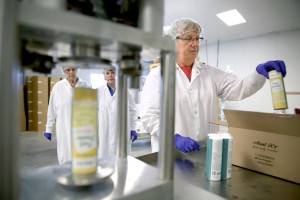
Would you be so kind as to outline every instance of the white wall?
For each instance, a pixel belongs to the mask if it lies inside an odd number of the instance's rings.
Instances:
[[[235,74],[239,76],[244,76],[254,70],[258,64],[271,60],[275,60],[279,59],[285,61],[287,70],[287,74],[284,80],[285,86],[287,92],[300,92],[300,30],[291,31],[271,34],[257,37],[223,43],[220,40],[218,68],[225,70],[226,66],[230,65],[234,71]],[[269,82],[267,81],[263,88],[251,97],[238,102],[233,102],[227,101],[225,104],[227,109],[268,112],[273,112],[273,109]],[[217,44],[207,46],[207,56],[206,54],[205,43],[203,43],[200,50],[200,60],[207,63],[207,57],[208,59],[208,65],[217,66]],[[287,113],[294,113],[294,108],[296,107],[300,108],[300,95],[287,95],[289,110],[288,108]]]

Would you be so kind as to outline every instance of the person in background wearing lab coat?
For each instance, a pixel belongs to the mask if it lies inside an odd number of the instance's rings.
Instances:
[[[217,97],[231,101],[244,99],[252,95],[264,86],[269,71],[275,69],[282,72],[284,77],[286,73],[285,64],[282,60],[271,61],[258,65],[252,72],[243,78],[241,78],[211,66],[206,65],[197,61],[196,58],[198,55],[200,46],[202,29],[200,25],[194,20],[186,18],[182,18],[174,21],[171,25],[166,35],[171,37],[175,40],[177,45],[176,74],[175,120],[175,133],[174,144],[177,149],[183,152],[199,151],[200,147],[198,142],[203,141],[207,139],[207,135],[210,131],[215,132],[214,127],[210,127],[209,122],[217,120],[216,105]],[[151,135],[151,140],[152,152],[159,151],[159,144],[158,140],[160,132],[159,129],[159,110],[160,86],[160,66],[152,70],[147,77],[142,90],[141,99],[141,107],[140,116],[142,122]]]
[[[71,121],[72,99],[73,91],[75,87],[87,88],[91,88],[91,84],[81,79],[77,76],[79,71],[78,67],[70,66],[62,66],[62,72],[65,76],[65,78],[59,81],[54,85],[50,95],[47,117],[46,131],[44,135],[47,139],[51,141],[53,131],[56,126],[57,149],[58,161],[60,165],[72,160],[71,145]]]
[[[116,81],[116,72],[115,67],[109,66],[103,70],[104,78],[108,83],[98,88],[98,116],[99,124],[98,122],[99,130],[99,138],[98,157],[101,158],[109,156],[115,155],[116,147],[116,142],[117,128],[116,130],[117,122],[117,104]],[[132,95],[128,94],[128,134],[130,130],[130,134],[128,136],[128,151],[129,153],[131,148],[130,141],[133,142],[137,139],[136,127],[137,119],[136,107]]]

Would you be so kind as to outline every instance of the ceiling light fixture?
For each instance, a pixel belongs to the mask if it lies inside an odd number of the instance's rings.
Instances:
[[[220,13],[217,14],[217,18],[218,16],[226,25],[231,26],[243,23],[247,22],[246,21],[240,13],[235,9],[232,10]]]

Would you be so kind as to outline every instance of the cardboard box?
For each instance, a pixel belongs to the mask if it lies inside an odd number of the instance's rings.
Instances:
[[[24,92],[24,88],[22,87],[20,91],[20,113],[19,111],[20,119],[20,130],[21,132],[26,131],[26,118],[25,109],[25,105],[24,101],[25,103]]]
[[[149,72],[153,69],[161,65],[161,63],[152,63],[154,64],[150,64],[149,67]]]
[[[298,183],[300,183],[300,175],[299,171],[300,167],[300,116],[296,115],[264,113],[232,110],[224,110],[229,129],[228,131],[233,137],[232,164],[284,179]]]
[[[44,76],[28,76],[26,81],[27,95],[27,113],[28,131],[38,131],[40,132],[45,130],[45,126],[47,118],[48,100],[48,77]]]
[[[210,122],[210,132],[212,133],[217,131],[217,133],[228,132],[228,124],[226,120],[218,120]]]

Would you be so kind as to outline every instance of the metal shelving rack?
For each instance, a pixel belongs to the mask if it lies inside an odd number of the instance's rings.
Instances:
[[[1,137],[0,141],[1,163],[0,191],[2,199],[81,199],[85,198],[92,199],[173,199],[173,143],[167,141],[173,141],[173,128],[169,129],[173,123],[175,87],[170,87],[175,85],[175,70],[174,66],[175,58],[175,44],[173,40],[162,37],[158,34],[149,32],[149,27],[143,27],[146,31],[136,28],[104,20],[62,10],[51,9],[39,7],[22,2],[6,0],[1,0],[0,5],[1,9],[0,26],[2,33],[0,43],[1,51],[0,92],[7,95],[1,98]],[[162,73],[163,87],[161,121],[162,131],[166,133],[160,138],[164,145],[159,154],[158,169],[123,153],[126,139],[122,138],[119,147],[119,158],[116,164],[116,170],[109,181],[86,190],[69,190],[59,185],[53,177],[60,166],[42,168],[20,173],[18,162],[18,126],[15,119],[18,119],[18,97],[21,86],[20,78],[22,69],[20,64],[19,51],[21,38],[49,43],[64,42],[70,43],[76,40],[87,40],[95,42],[101,45],[114,44],[118,47],[132,49],[140,49],[147,47],[160,49],[162,57]],[[142,1],[144,6],[163,5],[160,0],[150,1]],[[118,51],[121,49],[112,49]]]

